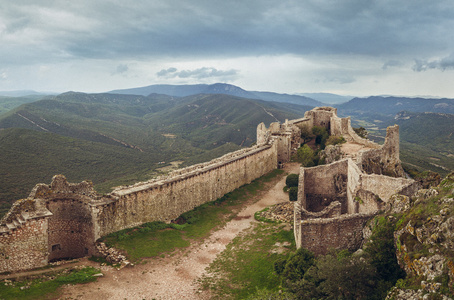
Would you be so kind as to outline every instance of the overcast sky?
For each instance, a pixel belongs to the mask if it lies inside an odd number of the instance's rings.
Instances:
[[[62,92],[67,91],[96,92],[158,84],[188,84],[225,82],[250,90],[287,93],[324,92],[360,96],[387,94],[412,96],[425,95],[454,98],[454,0],[272,0],[142,0],[126,1],[74,0],[68,1],[0,0],[0,91],[32,89],[38,91]]]

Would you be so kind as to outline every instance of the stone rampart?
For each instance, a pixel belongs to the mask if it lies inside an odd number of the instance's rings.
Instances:
[[[274,145],[266,145],[248,149],[249,151],[241,150],[234,155],[225,156],[224,159],[217,159],[211,162],[177,171],[167,178],[137,184],[133,186],[114,190],[110,195],[116,199],[103,202],[92,202],[95,226],[95,239],[116,231],[153,221],[160,221],[169,222],[184,213],[204,203],[215,200],[243,185],[275,169],[277,165],[277,153]]]
[[[206,163],[199,164],[175,171],[168,175],[146,182],[138,183],[131,186],[118,188],[108,195],[99,195],[93,188],[92,183],[86,181],[76,184],[68,183],[63,175],[55,175],[50,185],[38,184],[31,192],[29,198],[16,201],[11,210],[0,222],[0,272],[10,271],[11,272],[45,266],[49,261],[61,259],[76,258],[95,254],[94,244],[97,239],[110,233],[142,224],[146,222],[159,221],[169,222],[187,211],[207,202],[215,200],[243,185],[277,168],[277,146],[271,143],[240,150],[230,153]]]

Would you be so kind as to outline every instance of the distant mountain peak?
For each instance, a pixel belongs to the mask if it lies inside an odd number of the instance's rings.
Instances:
[[[321,102],[305,96],[284,94],[269,92],[248,91],[234,85],[225,83],[216,83],[209,85],[205,84],[189,85],[152,85],[144,87],[111,91],[107,93],[126,94],[130,94],[147,96],[153,93],[169,95],[169,96],[184,97],[199,94],[223,94],[252,99],[257,99],[266,101],[283,102],[301,105],[306,105],[314,107],[319,106],[325,106],[325,104]]]

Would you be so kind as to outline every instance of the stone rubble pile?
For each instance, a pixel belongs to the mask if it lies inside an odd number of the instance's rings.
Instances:
[[[100,256],[105,258],[107,262],[111,263],[113,265],[119,265],[119,269],[121,269],[126,266],[131,265],[132,267],[132,265],[122,253],[118,250],[114,248],[110,248],[105,245],[106,244],[101,242],[96,244],[96,249],[98,253]]]
[[[294,206],[293,202],[283,202],[285,203],[280,203],[275,205],[271,207],[266,211],[261,212],[259,215],[264,218],[269,219],[273,221],[278,221],[290,223],[292,224],[293,222],[293,214]]]

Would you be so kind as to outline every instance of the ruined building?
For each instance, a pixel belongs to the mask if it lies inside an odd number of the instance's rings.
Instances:
[[[362,239],[361,230],[365,222],[396,192],[410,194],[416,187],[414,181],[398,177],[403,174],[399,159],[399,139],[397,126],[389,128],[385,144],[381,146],[357,136],[350,125],[350,118],[337,118],[336,109],[325,107],[307,111],[304,118],[281,123],[272,123],[268,129],[262,122],[257,128],[257,145],[227,154],[209,162],[174,171],[167,176],[125,187],[118,188],[106,195],[97,194],[90,182],[70,184],[63,175],[54,176],[50,185],[38,183],[27,198],[16,201],[10,210],[0,222],[0,272],[21,270],[45,266],[52,260],[81,257],[95,254],[95,243],[97,239],[110,233],[154,221],[168,222],[199,205],[216,199],[288,162],[300,144],[301,126],[322,126],[328,129],[331,135],[341,135],[352,144],[359,145],[364,148],[354,153],[345,153],[345,158],[327,165],[310,168],[301,168],[298,198],[295,208],[295,236],[298,247],[306,247],[318,253],[324,253],[330,248],[357,248]]]

